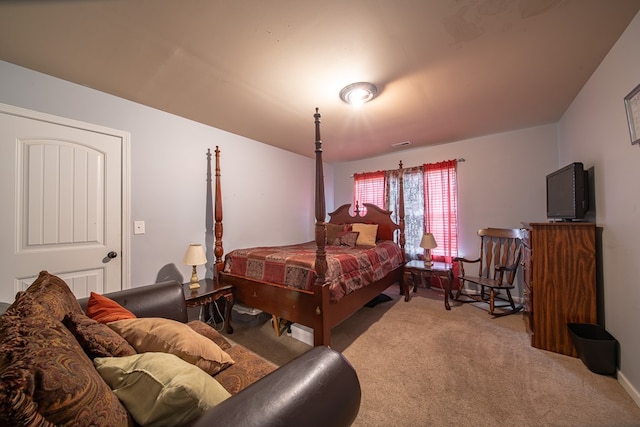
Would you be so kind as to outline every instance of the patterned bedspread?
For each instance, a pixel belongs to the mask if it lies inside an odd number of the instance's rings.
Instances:
[[[314,267],[316,252],[316,245],[313,241],[301,244],[275,247],[259,247],[235,250],[226,255],[225,260],[224,272],[253,279],[310,291],[316,278]],[[334,302],[356,290],[382,278],[402,264],[403,257],[399,246],[392,241],[379,241],[375,247],[326,246],[327,264],[326,282],[330,285],[331,302]]]

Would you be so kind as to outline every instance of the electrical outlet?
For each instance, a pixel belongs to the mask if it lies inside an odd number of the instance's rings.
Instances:
[[[143,221],[134,221],[134,234],[145,234],[145,222]]]

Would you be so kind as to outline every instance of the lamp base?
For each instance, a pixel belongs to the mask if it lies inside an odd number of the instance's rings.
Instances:
[[[193,267],[192,274],[189,287],[191,290],[200,288],[199,281],[197,274],[196,266],[194,265]]]

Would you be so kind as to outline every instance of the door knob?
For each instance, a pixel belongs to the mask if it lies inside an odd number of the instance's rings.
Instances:
[[[110,251],[107,255],[108,258],[112,259],[117,257],[117,252],[113,251]]]

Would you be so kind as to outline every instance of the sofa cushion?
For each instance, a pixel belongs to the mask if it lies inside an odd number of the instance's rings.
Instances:
[[[235,394],[278,368],[276,365],[264,359],[255,353],[240,345],[236,345],[227,350],[235,362],[235,364],[220,372],[215,376],[216,380],[228,391],[232,394]]]
[[[132,356],[116,358],[95,358],[94,363],[99,373],[126,407],[139,424],[145,426],[176,426],[188,423],[230,396],[230,395],[217,381],[200,369],[171,354],[151,352]]]
[[[90,359],[97,357],[113,357],[128,356],[137,354],[136,350],[123,338],[110,328],[104,324],[98,322],[80,313],[69,313],[63,320],[64,324],[74,336],[85,352]]]
[[[199,367],[211,375],[215,374],[231,365],[235,362],[230,356],[211,340],[201,335],[185,324],[173,320],[161,318],[140,318],[121,320],[108,323],[108,325],[134,347],[138,353],[151,352],[160,352],[171,353],[186,361]]]
[[[72,312],[81,313],[83,312],[76,298],[66,283],[60,278],[45,271],[41,271],[38,277],[29,287],[26,292],[32,295],[38,303],[47,309],[51,316],[60,321],[64,318],[65,315]]]
[[[91,291],[87,304],[86,315],[97,322],[106,323],[119,320],[136,318],[136,316],[130,311],[123,307],[115,301],[105,296],[92,292]]]
[[[68,425],[121,426],[129,424],[131,420],[125,408],[108,386],[99,376],[92,363],[72,335],[63,324],[52,316],[51,300],[47,299],[46,307],[40,305],[35,299],[34,292],[20,292],[16,300],[0,319],[0,425],[47,425],[47,422],[57,425]]]

